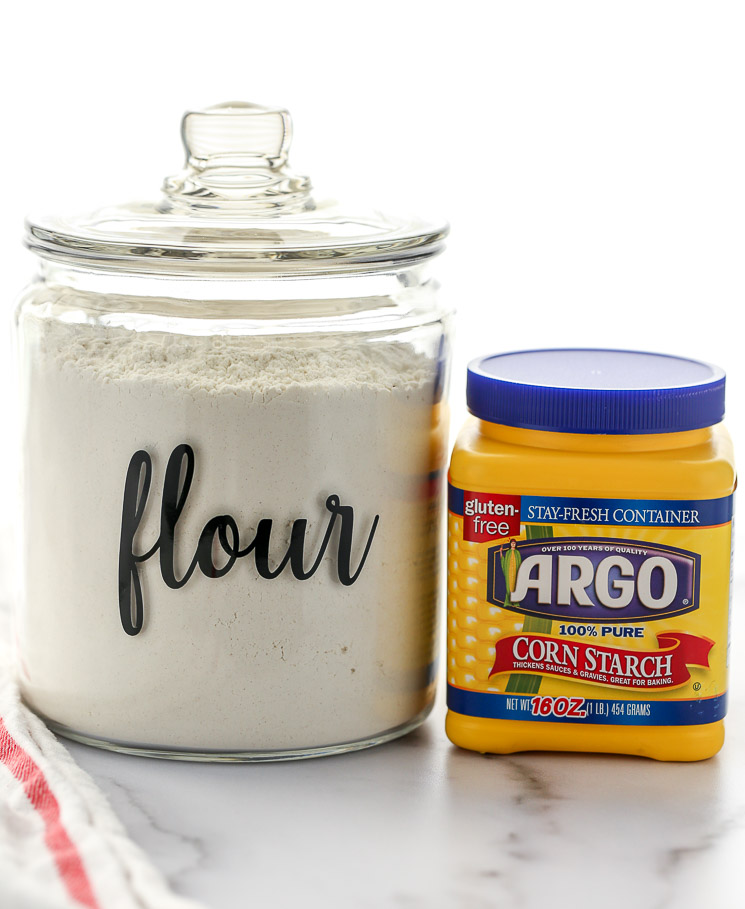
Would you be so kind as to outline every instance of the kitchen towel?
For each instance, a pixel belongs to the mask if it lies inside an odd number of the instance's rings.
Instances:
[[[7,909],[197,909],[197,904],[174,894],[140,848],[130,840],[103,794],[46,726],[21,703],[12,667],[11,626],[8,591],[0,588],[0,908]],[[0,570],[0,584],[8,575]]]

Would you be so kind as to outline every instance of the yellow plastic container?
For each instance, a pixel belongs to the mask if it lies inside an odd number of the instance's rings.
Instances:
[[[714,366],[678,358],[629,352],[576,350],[527,352],[482,358],[469,366],[468,395],[472,415],[457,440],[450,465],[448,584],[448,737],[457,745],[480,752],[507,753],[532,749],[636,754],[663,760],[700,760],[714,755],[723,745],[727,679],[733,497],[736,481],[731,441],[721,422],[724,410],[724,373]]]

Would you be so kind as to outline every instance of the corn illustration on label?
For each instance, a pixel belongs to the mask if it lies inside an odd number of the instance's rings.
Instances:
[[[725,716],[733,497],[690,501],[574,498],[488,493],[449,487],[448,612],[448,709],[472,717],[570,723],[666,726],[714,723]]]

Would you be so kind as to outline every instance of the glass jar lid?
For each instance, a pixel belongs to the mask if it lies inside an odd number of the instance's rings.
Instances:
[[[27,223],[27,247],[46,259],[115,271],[177,273],[200,271],[273,274],[309,274],[379,269],[426,259],[441,251],[448,229],[446,224],[380,213],[346,211],[333,201],[315,201],[309,178],[292,173],[287,164],[292,131],[291,118],[286,110],[242,102],[232,102],[185,114],[182,123],[182,136],[187,155],[186,166],[180,173],[165,180],[160,200],[109,207],[84,216],[32,218]]]

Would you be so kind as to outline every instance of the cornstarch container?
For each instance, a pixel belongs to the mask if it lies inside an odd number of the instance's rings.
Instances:
[[[439,302],[431,264],[443,247],[446,224],[346,207],[314,197],[308,178],[293,173],[286,163],[292,128],[287,110],[233,103],[186,114],[181,127],[188,161],[154,201],[115,206],[82,217],[32,219],[26,243],[38,256],[39,275],[21,298],[17,314],[23,381],[23,593],[17,614],[18,672],[23,699],[60,734],[104,748],[160,757],[253,761],[298,758],[364,748],[401,735],[421,724],[431,708],[435,690],[442,499],[448,420],[445,398],[450,358],[450,311]]]
[[[692,360],[650,353],[579,349],[526,351],[484,357],[469,364],[467,387],[469,420],[456,441],[449,472],[448,633],[448,736],[456,745],[481,752],[507,753],[529,749],[633,753],[661,760],[693,761],[713,756],[723,745],[727,687],[733,496],[736,483],[732,446],[723,424],[726,377],[720,368]]]

